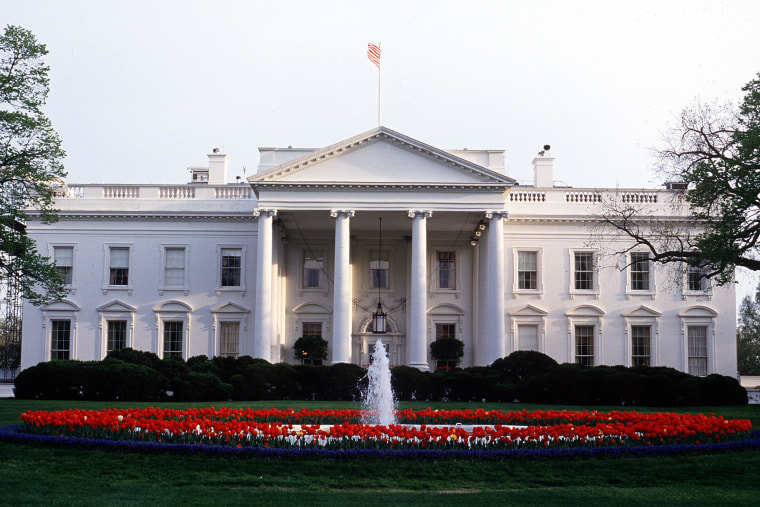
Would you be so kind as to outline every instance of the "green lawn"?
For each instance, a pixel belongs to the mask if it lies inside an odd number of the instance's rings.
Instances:
[[[1,505],[108,505],[131,504],[191,505],[215,504],[304,505],[336,504],[387,505],[571,504],[670,504],[679,503],[757,505],[760,492],[757,472],[760,468],[760,451],[742,451],[729,454],[673,456],[537,460],[519,459],[485,463],[466,459],[431,462],[372,459],[358,461],[230,458],[152,454],[94,449],[88,450],[1,443],[0,452],[2,467]],[[134,403],[85,403],[0,399],[0,425],[13,424],[24,410],[52,410],[71,407],[96,408],[139,405]],[[672,410],[719,414],[731,418],[751,418],[755,429],[760,429],[760,406],[735,407],[698,407],[687,409],[646,409],[654,411]],[[226,404],[230,406],[283,407],[348,407],[354,404],[334,402],[257,402]],[[403,403],[402,407],[466,408],[470,405],[462,403]],[[503,410],[549,408],[535,405],[488,404],[480,405]],[[209,404],[165,404],[179,407],[213,405]],[[592,407],[597,410],[612,410],[620,407]]]

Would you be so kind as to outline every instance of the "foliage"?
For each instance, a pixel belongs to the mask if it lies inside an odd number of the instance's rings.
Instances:
[[[745,296],[742,301],[739,310],[739,317],[737,329],[737,363],[739,375],[760,375],[760,285],[759,283],[753,300],[750,296]]]
[[[16,379],[16,397],[34,399],[132,399],[186,401],[223,400],[360,400],[368,382],[365,368],[345,363],[327,366],[276,364],[248,357],[207,359],[204,355],[191,358],[186,362],[179,358],[160,359],[154,354],[126,349],[111,353],[103,362],[57,361],[44,362],[23,371]],[[587,367],[574,364],[557,364],[551,358],[537,352],[518,351],[494,362],[492,366],[425,372],[406,366],[392,367],[391,383],[398,400],[481,402],[519,402],[595,405],[679,406],[747,404],[747,393],[734,378],[717,375],[695,377],[671,368],[607,366]]]
[[[327,359],[328,346],[328,342],[319,336],[304,336],[297,339],[294,345],[294,358],[298,361],[302,361],[303,364],[320,365]]]
[[[760,269],[760,141],[760,74],[741,89],[747,93],[738,107],[698,104],[681,112],[680,123],[668,137],[668,146],[659,152],[663,172],[670,181],[682,182],[689,188],[680,196],[689,211],[690,221],[662,220],[644,215],[641,209],[632,204],[609,204],[604,221],[606,226],[618,231],[638,245],[649,249],[652,260],[662,263],[684,263],[703,270],[705,276],[712,277],[721,285],[732,282],[735,268],[743,267],[753,271]]]
[[[438,361],[439,364],[443,364],[446,368],[454,367],[459,364],[464,354],[464,342],[453,337],[442,337],[433,341],[430,345],[431,356]]]
[[[26,222],[28,218],[39,219],[45,224],[57,220],[53,203],[54,194],[65,174],[61,161],[65,155],[59,138],[50,121],[42,111],[49,89],[48,67],[40,60],[48,52],[44,44],[39,44],[31,32],[20,27],[8,25],[0,38],[0,143],[3,147],[0,157],[0,267],[0,277],[17,282],[25,298],[36,305],[62,299],[67,292],[62,277],[48,258],[37,252],[35,244],[26,234]],[[35,210],[27,215],[28,208]]]
[[[504,504],[583,505],[606,504],[647,505],[670,503],[753,505],[757,504],[757,470],[760,465],[760,449],[728,452],[644,456],[630,455],[602,455],[594,459],[508,459],[501,462],[479,459],[392,460],[385,458],[364,458],[359,467],[356,460],[303,455],[276,459],[233,459],[214,453],[197,454],[116,452],[108,448],[61,447],[5,441],[0,442],[0,461],[4,462],[3,491],[16,505],[83,504],[139,503],[144,505],[245,504],[258,497],[273,505],[301,505],[306,493],[311,503],[337,505],[495,505]],[[130,408],[136,403],[30,401],[11,398],[0,400],[0,425],[17,424],[19,414],[31,410]],[[726,417],[757,419],[758,411],[750,406],[736,407],[700,407],[689,411]],[[303,402],[265,402],[224,403],[224,407],[301,409]],[[402,404],[420,409],[430,406],[437,409],[466,408],[465,404],[420,402]],[[551,409],[545,406],[485,404],[488,409],[515,410]],[[327,408],[354,408],[349,402],[311,403],[307,406]],[[188,408],[187,404],[160,404],[164,408]],[[139,499],[135,501],[135,491],[140,491]]]
[[[311,451],[330,456],[329,451],[338,451],[344,458],[378,455],[403,459],[430,459],[432,450],[458,454],[463,457],[493,458],[522,455],[552,457],[594,454],[588,451],[606,448],[605,453],[635,450],[638,454],[651,452],[651,447],[660,447],[665,453],[678,452],[675,446],[699,448],[704,445],[719,445],[742,441],[751,446],[760,445],[760,437],[751,435],[752,422],[746,419],[729,420],[716,416],[626,411],[599,412],[556,410],[528,412],[477,409],[457,410],[398,410],[395,415],[400,425],[370,425],[363,423],[364,411],[353,409],[303,410],[203,408],[165,410],[151,407],[141,408],[94,410],[28,411],[21,415],[20,434],[52,437],[54,442],[65,438],[75,445],[78,439],[88,439],[92,444],[111,445],[117,440],[126,444],[121,447],[154,451],[176,443],[191,453],[202,452],[212,446],[219,452],[236,455],[251,451],[248,455],[280,456],[290,450],[301,455]],[[328,430],[320,426],[332,425]]]

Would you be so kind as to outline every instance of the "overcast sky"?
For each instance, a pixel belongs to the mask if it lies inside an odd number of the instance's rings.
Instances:
[[[658,187],[651,149],[662,145],[662,135],[683,108],[699,100],[739,101],[742,86],[760,72],[760,2],[753,0],[528,1],[524,0],[341,1],[81,0],[0,0],[0,20],[30,29],[49,50],[51,86],[47,112],[64,143],[69,182],[182,183],[188,181],[187,166],[207,164],[206,154],[216,146],[230,155],[230,178],[257,170],[259,146],[323,147],[377,126],[378,71],[366,56],[367,42],[382,43],[382,125],[439,148],[506,149],[507,174],[521,181],[532,178],[530,161],[543,144],[552,144],[556,178],[575,187]]]

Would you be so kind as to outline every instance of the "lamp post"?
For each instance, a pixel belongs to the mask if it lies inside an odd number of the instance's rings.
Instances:
[[[387,332],[386,323],[387,315],[383,310],[381,296],[381,283],[377,279],[378,293],[378,302],[376,310],[373,314],[372,318],[373,320],[373,330],[375,334],[384,334]],[[382,262],[382,218],[379,218],[379,231],[378,235],[379,239],[378,256],[378,263]],[[382,264],[378,264],[379,267]]]

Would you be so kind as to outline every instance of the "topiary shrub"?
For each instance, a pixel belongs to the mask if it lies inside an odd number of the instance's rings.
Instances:
[[[464,342],[453,337],[449,337],[436,338],[430,345],[431,356],[436,360],[436,369],[451,369],[456,367],[459,363],[464,354]]]
[[[328,346],[328,342],[319,336],[304,336],[297,339],[294,345],[294,358],[303,364],[312,365],[322,365],[327,358]]]

